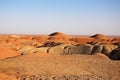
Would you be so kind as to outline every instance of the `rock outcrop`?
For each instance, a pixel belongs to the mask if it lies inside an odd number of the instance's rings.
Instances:
[[[120,60],[120,47],[114,50],[110,53],[109,58],[113,60]]]
[[[83,44],[72,45],[70,44],[64,44],[60,43],[62,44],[52,45],[51,47],[51,45],[39,47],[37,47],[37,51],[42,51],[48,53],[57,55],[55,54],[59,55],[66,54],[89,54],[102,53],[108,56],[112,51],[113,50],[117,48],[119,46],[113,45],[97,45]]]
[[[18,50],[21,54],[22,55],[23,55],[36,52],[35,47],[31,46],[25,46],[23,47]]]
[[[80,49],[81,52],[79,53],[84,54],[91,54],[93,47],[92,45],[88,44],[83,44],[78,46],[81,50]]]
[[[37,48],[42,47],[53,47],[61,44],[63,43],[53,42],[48,42],[44,43],[42,46],[38,46]]]
[[[49,35],[45,35],[41,36],[42,35],[33,35],[35,36],[28,35],[30,36],[24,35],[6,35],[7,36],[1,35],[0,38],[1,46],[0,48],[1,52],[0,57],[5,56],[5,58],[8,57],[12,57],[9,55],[15,56],[19,55],[23,55],[31,53],[36,53],[41,51],[46,53],[55,55],[76,54],[91,54],[102,53],[106,56],[110,57],[112,59],[116,58],[117,54],[119,57],[119,52],[117,48],[120,47],[120,38],[118,37],[107,37],[104,35],[100,34],[96,34],[90,37],[84,36],[81,37],[77,36],[71,36],[71,37],[63,33],[59,32],[55,32]],[[7,52],[8,50],[8,54]]]
[[[49,48],[48,53],[51,54],[56,55],[60,55],[64,54],[63,50],[65,49],[61,47],[63,46],[56,46],[54,47]]]
[[[97,53],[101,53],[103,49],[103,45],[96,45],[93,47],[92,54]]]

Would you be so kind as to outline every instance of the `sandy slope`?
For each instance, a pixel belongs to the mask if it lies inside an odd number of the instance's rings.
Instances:
[[[5,74],[0,73],[0,80],[17,80],[19,79],[15,79],[14,77],[9,76]]]
[[[120,45],[120,40],[115,38],[116,39],[102,39],[104,38],[101,39],[102,36],[98,35],[98,38],[96,35],[94,38],[84,37],[72,37],[65,35],[67,34],[59,33],[53,35],[45,36],[29,36],[11,35],[0,35],[0,80],[17,80],[14,78],[17,78],[19,80],[120,80],[120,61],[111,60],[107,57],[104,55],[100,53],[97,53],[93,55],[81,55],[83,54],[66,55],[58,56],[50,55],[47,53],[42,52],[23,55],[20,56],[20,52],[18,50],[23,47],[28,46],[34,46],[32,47],[41,46],[43,43],[48,42],[58,42],[65,43],[76,44],[80,43],[81,44],[85,44],[89,42],[95,43],[97,42],[109,44],[115,44]]]
[[[0,46],[0,59],[4,59],[4,58],[16,56],[20,55],[20,53],[16,51],[9,49],[10,48]]]
[[[21,78],[24,76],[28,76],[28,77],[32,75],[36,76],[39,75],[45,75],[50,76],[55,75],[59,77],[60,75],[69,76],[86,76],[92,80],[94,79],[95,80],[111,80],[119,80],[120,78],[120,62],[118,61],[113,61],[109,59],[105,56],[100,54],[92,55],[69,55],[57,56],[53,56],[49,55],[46,53],[40,52],[42,53],[39,53],[29,54],[12,58],[6,59],[4,59],[0,60],[0,73],[3,73],[9,75],[15,76],[15,77],[20,79]],[[65,80],[67,80],[66,78]]]

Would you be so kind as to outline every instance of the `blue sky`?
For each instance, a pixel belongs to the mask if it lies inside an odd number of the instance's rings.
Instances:
[[[57,31],[62,32],[67,34],[92,35],[97,33],[101,33],[107,35],[120,35],[120,0],[0,0],[0,31],[1,35],[3,33],[20,34],[18,33],[25,34],[49,34]]]

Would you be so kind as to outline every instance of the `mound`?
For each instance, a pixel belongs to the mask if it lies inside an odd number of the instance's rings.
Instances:
[[[63,43],[60,43],[56,42],[58,43],[54,42],[47,42],[45,43],[41,46],[40,47],[53,47],[61,44]],[[39,46],[37,47],[38,49],[39,47]]]
[[[94,41],[94,39],[93,38],[83,37],[72,37],[74,38],[70,38],[70,40],[80,44],[84,44]]]
[[[107,37],[105,35],[101,34],[96,34],[90,37],[91,38],[102,39],[106,39]]]
[[[50,33],[48,40],[48,41],[52,42],[50,41],[55,42],[68,43],[71,43],[71,41],[69,41],[69,36],[63,33],[59,32],[55,32],[51,34]]]
[[[11,49],[4,47],[0,47],[0,59],[2,59],[10,57],[16,56],[20,55],[20,53]]]
[[[59,37],[53,36],[55,37],[52,36],[48,38],[48,42],[52,42],[63,43],[71,43],[73,42],[68,40],[70,39],[63,37]]]
[[[53,33],[52,33],[48,36],[56,36],[63,37],[67,37],[69,36],[65,34],[60,32],[55,32]]]
[[[48,36],[36,36],[32,39],[34,39],[40,43],[43,43],[47,40]]]

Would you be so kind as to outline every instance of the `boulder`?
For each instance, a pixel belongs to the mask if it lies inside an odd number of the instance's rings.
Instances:
[[[107,55],[113,50],[117,48],[119,46],[113,45],[109,44],[111,45],[96,45],[93,47],[92,54],[95,53],[103,53]]]
[[[110,49],[113,50],[119,47],[115,45],[109,45]]]
[[[48,53],[58,55],[69,54],[69,48],[74,45],[68,44],[61,44],[53,47],[51,47],[48,49]]]
[[[71,47],[69,46],[65,46],[64,48],[64,52],[62,53],[66,54],[70,54],[69,51]]]
[[[114,50],[110,53],[109,58],[113,60],[120,60],[120,47]]]
[[[106,54],[104,55],[110,55],[108,54],[112,51],[109,46],[110,45],[103,45],[103,48],[102,53]]]
[[[103,48],[103,46],[101,45],[96,45],[93,47],[92,54],[95,53],[101,53]]]
[[[79,47],[73,46],[74,47],[70,47],[68,53],[71,54],[80,54],[80,50]]]
[[[91,53],[93,46],[89,44],[81,44],[77,45],[75,47],[71,47],[69,51],[70,54],[91,54]]]
[[[56,46],[54,47],[50,47],[48,51],[49,54],[58,55],[60,55],[64,54],[63,50],[65,49],[60,46]]]
[[[71,51],[72,48],[76,46],[73,45],[68,45],[64,46],[64,54],[72,54],[74,53],[74,50],[73,53]]]
[[[42,46],[38,46],[35,48],[46,47],[53,47],[61,44],[63,43],[53,42],[48,42],[44,43]]]
[[[36,48],[37,53],[38,52],[41,51],[47,53],[48,53],[48,51],[50,47],[39,47],[41,48]]]
[[[25,46],[23,47],[18,50],[21,54],[22,55],[30,53],[32,53],[36,52],[36,51],[35,47],[31,46]]]

